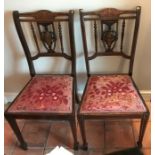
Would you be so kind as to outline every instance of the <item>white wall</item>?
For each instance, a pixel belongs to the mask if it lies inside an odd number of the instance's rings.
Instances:
[[[78,80],[79,84],[78,88],[80,92],[84,86],[84,82],[83,78],[85,74],[85,67],[82,44],[80,26],[79,20],[78,11],[81,8],[85,10],[96,10],[107,7],[115,7],[119,9],[132,9],[138,5],[142,6],[141,21],[136,53],[134,67],[134,72],[133,76],[139,88],[145,90],[150,90],[150,62],[151,50],[150,46],[151,42],[150,37],[151,33],[150,24],[151,21],[150,16],[150,0],[90,0],[43,0],[36,0],[32,1],[28,0],[15,0],[9,1],[11,0],[4,0],[5,5],[4,10],[5,22],[4,20],[5,28],[4,39],[5,43],[4,47],[5,65],[4,73],[5,77],[4,82],[5,86],[5,90],[4,90],[6,94],[15,93],[19,92],[23,86],[29,78],[29,72],[26,60],[25,59],[22,48],[17,35],[12,18],[12,10],[27,11],[32,11],[42,9],[47,9],[55,11],[65,11],[71,9],[75,9],[75,35],[77,58],[77,62]]]

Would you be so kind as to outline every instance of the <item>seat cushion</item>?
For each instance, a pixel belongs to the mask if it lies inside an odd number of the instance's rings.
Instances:
[[[26,87],[13,103],[9,109],[9,112],[63,112],[68,113],[72,111],[72,96],[73,78],[70,76],[64,75],[66,76],[60,76],[42,75],[40,76],[38,75],[32,78],[32,79]]]
[[[92,76],[89,78],[87,86],[82,103],[80,111],[80,113],[84,113],[101,112],[142,112],[146,111],[145,107],[134,86],[130,77],[131,76],[125,75],[107,75],[103,76]]]

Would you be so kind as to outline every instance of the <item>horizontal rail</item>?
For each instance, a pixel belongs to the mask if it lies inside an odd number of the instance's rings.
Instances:
[[[43,20],[35,19],[20,19],[21,22],[41,22],[45,23],[49,22],[53,22],[62,21],[60,22],[66,21],[70,21],[67,19],[57,19],[51,20],[53,19],[49,20],[51,19],[45,20],[41,19]]]
[[[62,16],[69,16],[69,13],[61,12],[53,12],[46,10],[42,10],[34,12],[21,13],[19,14],[21,18],[22,17],[30,17],[34,16],[39,13],[46,12],[55,16],[55,17]],[[74,12],[71,10],[70,10],[70,11]]]
[[[99,15],[100,12],[102,12],[102,10],[100,11],[95,11],[97,12],[92,11],[88,12],[84,12],[81,10],[82,15],[86,16],[87,15]],[[121,14],[119,15],[128,14],[136,14],[136,10],[117,10],[122,12],[118,14]]]
[[[86,21],[97,20],[103,20],[104,18],[100,19],[102,18],[97,17],[95,18],[96,17],[93,18],[89,17],[91,18],[87,17],[84,17],[85,22]],[[127,19],[136,19],[136,16],[130,16],[126,17],[119,17],[118,20]],[[105,19],[105,20],[106,20],[107,19]],[[112,19],[111,18],[111,20],[112,20]]]
[[[36,55],[32,57],[31,56],[32,60],[35,60],[39,58],[40,57],[50,57],[48,56],[55,57],[63,57],[69,60],[73,59],[72,58],[72,57],[64,53],[40,53]]]
[[[127,55],[122,52],[103,52],[105,53],[101,52],[103,53],[96,53],[91,56],[88,57],[88,60],[91,60],[97,57],[98,56],[121,56],[127,59],[131,59],[131,56]]]

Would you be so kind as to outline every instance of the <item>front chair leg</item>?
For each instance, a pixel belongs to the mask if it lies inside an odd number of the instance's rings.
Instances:
[[[15,118],[8,116],[5,115],[6,118],[11,127],[15,134],[20,143],[20,147],[25,150],[27,150],[27,144],[24,140],[19,128],[15,119]]]
[[[149,113],[144,113],[141,120],[140,130],[139,134],[139,138],[137,144],[139,148],[142,148],[142,143],[145,131],[146,127],[149,117]]]
[[[83,117],[79,116],[78,117],[79,125],[80,129],[83,142],[83,147],[82,148],[83,150],[87,150],[88,149],[88,145],[86,140],[85,127],[84,121]]]
[[[68,122],[70,122],[70,126],[71,126],[72,133],[74,140],[74,150],[78,150],[79,142],[78,144],[77,137],[76,124],[76,123],[75,119],[72,119]]]

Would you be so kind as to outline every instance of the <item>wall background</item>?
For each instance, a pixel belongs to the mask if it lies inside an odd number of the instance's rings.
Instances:
[[[142,6],[141,20],[137,45],[137,49],[136,53],[133,73],[133,77],[138,86],[139,90],[150,90],[151,88],[150,80],[151,76],[151,29],[150,0],[96,0],[50,0],[43,0],[45,1],[39,0],[35,1],[25,0],[20,1],[16,0],[5,0],[4,13],[4,25],[5,29],[4,36],[4,68],[4,83],[5,101],[11,100],[22,88],[29,79],[30,78],[27,63],[19,40],[15,29],[12,17],[12,10],[27,11],[32,11],[42,9],[47,9],[55,11],[66,11],[70,9],[75,9],[75,38],[77,57],[77,62],[78,84],[79,82],[78,88],[79,92],[82,92],[85,82],[85,72],[86,72],[83,54],[83,49],[82,44],[80,27],[78,11],[81,8],[85,10],[98,10],[102,8],[109,7],[115,7],[119,9],[132,9],[138,5]],[[50,60],[42,60],[36,64],[36,67],[41,70],[48,66]],[[96,64],[96,68],[101,68],[100,64]],[[106,67],[111,68],[111,66],[104,66]],[[49,66],[49,70],[51,69]]]

